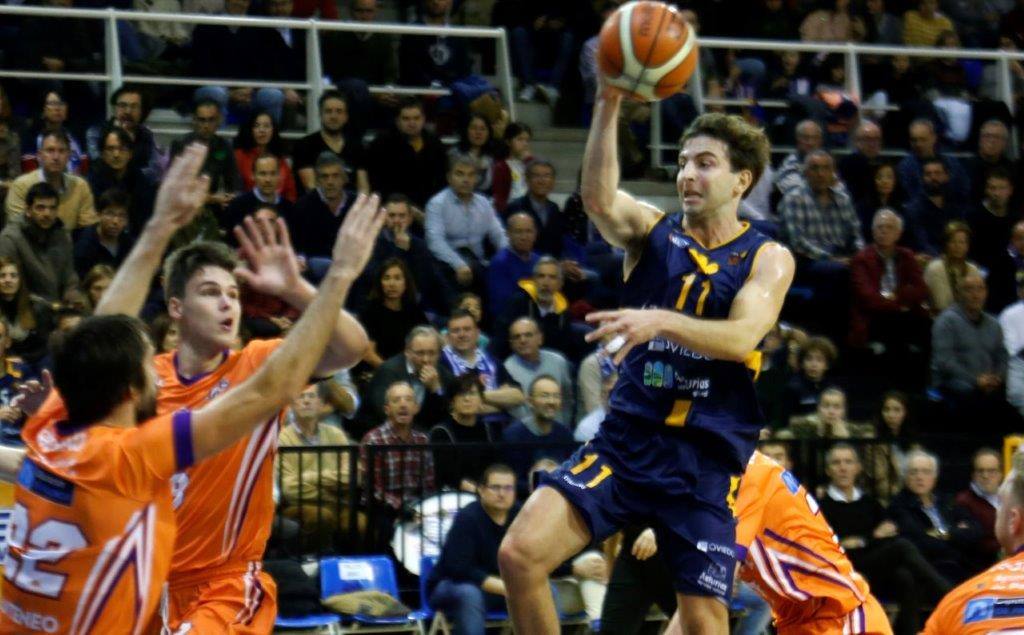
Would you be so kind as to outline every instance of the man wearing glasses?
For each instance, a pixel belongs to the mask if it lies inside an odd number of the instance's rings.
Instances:
[[[995,535],[995,525],[996,511],[999,506],[998,491],[1003,479],[1002,461],[998,451],[991,448],[981,448],[974,453],[972,460],[972,474],[969,487],[956,495],[954,504],[958,510],[975,519],[984,534],[975,546],[980,564],[987,566],[993,564],[998,557],[1000,547]]]
[[[162,149],[158,147],[153,132],[143,124],[149,112],[140,89],[129,86],[121,86],[111,95],[110,104],[113,109],[113,117],[105,124],[91,127],[87,133],[87,141],[90,157],[98,157],[102,155],[103,130],[108,125],[119,127],[127,132],[132,141],[131,150],[131,165],[141,169],[146,178],[155,183],[161,179],[166,163],[166,157]]]

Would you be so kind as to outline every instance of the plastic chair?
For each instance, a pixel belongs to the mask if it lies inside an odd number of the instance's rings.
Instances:
[[[363,591],[379,591],[399,599],[399,593],[394,564],[389,557],[379,556],[335,557],[321,559],[320,566],[321,594],[324,599],[337,594]],[[405,632],[424,633],[423,621],[425,617],[421,611],[413,611],[407,615],[390,617],[363,615],[342,616],[340,624],[335,626],[336,633],[367,632]]]
[[[300,617],[291,617],[277,616],[275,620],[275,629],[295,629],[308,630],[315,629],[319,633],[323,632],[330,633],[335,632],[335,628],[341,621],[340,615],[331,613],[325,613],[321,614],[312,614]]]

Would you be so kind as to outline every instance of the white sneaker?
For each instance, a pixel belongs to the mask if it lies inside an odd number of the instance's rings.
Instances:
[[[557,104],[560,94],[559,90],[553,86],[540,84],[538,88],[540,94],[541,100],[553,107]]]
[[[521,102],[531,102],[535,99],[537,94],[537,90],[536,86],[532,85],[527,85],[521,89],[518,94],[517,100]]]

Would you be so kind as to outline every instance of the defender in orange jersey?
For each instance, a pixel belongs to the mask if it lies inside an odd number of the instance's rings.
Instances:
[[[754,586],[770,605],[778,635],[845,635],[849,634],[892,635],[892,630],[882,607],[871,594],[867,583],[853,568],[819,509],[816,501],[791,473],[759,451],[755,451],[740,482],[734,505],[737,520],[736,545],[740,578]]]
[[[999,505],[996,513],[995,534],[1004,552],[1011,555],[982,573],[968,580],[945,596],[932,613],[924,629],[924,635],[982,635],[990,633],[1024,633],[1024,454],[1017,452],[1013,458],[1013,468],[998,490]]]
[[[168,583],[168,598],[165,624],[171,632],[216,633],[270,633],[276,616],[276,589],[272,579],[260,570],[273,516],[273,461],[278,434],[277,416],[270,416],[252,433],[207,462],[176,474],[173,481],[175,518],[179,528]],[[316,289],[303,279],[283,221],[270,232],[250,218],[236,232],[246,264],[240,267],[233,254],[219,243],[197,243],[181,248],[169,257],[164,267],[164,287],[169,313],[180,329],[179,349],[155,359],[159,377],[157,413],[198,407],[253,374],[281,341],[254,341],[239,351],[230,351],[240,323],[240,283],[254,291],[280,298],[303,311],[316,296]],[[97,307],[97,313],[138,313],[171,235],[149,224]],[[364,330],[350,314],[339,310],[331,341],[313,374],[323,377],[359,361],[368,343]]]

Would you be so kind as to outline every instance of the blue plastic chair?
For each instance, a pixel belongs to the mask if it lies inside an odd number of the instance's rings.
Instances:
[[[325,630],[329,633],[333,631],[336,625],[340,624],[341,620],[339,615],[331,613],[324,613],[322,614],[312,614],[300,617],[291,617],[277,616],[275,620],[275,629],[299,629],[304,630],[317,629],[318,632]]]
[[[420,612],[424,620],[430,621],[429,635],[440,633],[450,634],[451,626],[444,615],[431,608],[429,604],[429,593],[427,587],[430,576],[438,557],[425,555],[420,559],[420,571],[419,584],[421,604]],[[486,624],[488,628],[494,627],[511,628],[508,613],[503,611],[488,611],[485,616]]]
[[[400,598],[394,564],[388,556],[353,556],[324,558],[320,563],[321,595],[325,598],[338,594],[362,591],[380,591],[396,598]],[[414,611],[405,616],[386,617],[362,615],[343,616],[336,631],[341,633],[358,632],[407,632],[424,633],[423,620],[427,617],[420,611]]]

